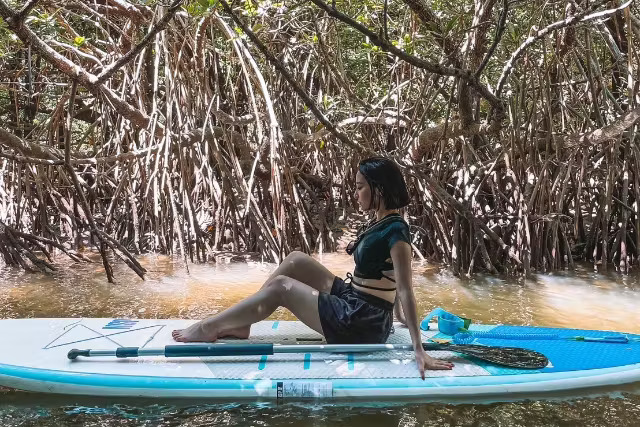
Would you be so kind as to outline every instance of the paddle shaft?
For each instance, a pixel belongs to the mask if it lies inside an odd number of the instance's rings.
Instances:
[[[314,352],[335,353],[373,352],[395,350],[413,350],[413,344],[357,344],[349,345],[335,344],[313,345],[285,345],[263,344],[197,344],[193,345],[170,345],[160,348],[121,347],[116,349],[102,350],[80,350],[74,349],[69,351],[68,358],[73,360],[79,356],[88,357],[112,357],[125,358],[145,356],[182,357],[222,356],[259,355],[271,355],[277,353],[310,353]],[[428,350],[446,349],[447,345],[443,345],[436,343],[423,343],[423,349]]]
[[[73,360],[79,357],[108,356],[122,358],[145,356],[183,357],[229,356],[258,355],[271,355],[275,353],[309,353],[313,352],[330,353],[347,353],[398,350],[413,350],[413,344],[365,344],[343,345],[328,344],[324,345],[276,345],[270,344],[207,344],[185,345],[170,345],[163,348],[153,348],[125,347],[109,350],[80,350],[74,349],[68,352],[68,358]],[[534,351],[520,348],[508,347],[496,347],[473,345],[457,345],[433,343],[422,343],[424,350],[446,350],[471,356],[488,362],[505,366],[527,369],[541,369],[547,365],[549,360],[543,355]]]

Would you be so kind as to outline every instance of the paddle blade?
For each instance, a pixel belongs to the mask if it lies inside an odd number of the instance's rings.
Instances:
[[[476,345],[434,344],[436,345],[424,345],[425,350],[441,350],[452,351],[474,357],[478,359],[498,365],[521,369],[541,369],[547,366],[549,362],[546,356],[536,351],[514,347],[500,347]]]

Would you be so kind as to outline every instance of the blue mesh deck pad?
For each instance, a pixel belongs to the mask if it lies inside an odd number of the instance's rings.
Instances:
[[[541,370],[524,369],[520,369],[502,366],[483,361],[474,357],[461,354],[458,356],[471,361],[475,364],[483,368],[492,375],[505,375],[528,374],[541,372]],[[494,332],[496,327],[495,325],[472,324],[469,329],[474,332]],[[518,343],[521,341],[507,340],[495,340],[500,342],[499,346],[510,347],[524,347]],[[432,338],[450,340],[452,336],[441,333],[439,333]],[[482,339],[476,339],[473,344],[481,344],[490,345],[486,342],[494,340]]]
[[[506,334],[557,334],[560,339],[550,340],[517,340],[486,338],[477,338],[474,343],[494,346],[515,347],[526,348],[540,352],[547,356],[553,366],[535,372],[557,372],[596,369],[614,367],[640,363],[640,342],[632,342],[625,344],[584,342],[562,339],[564,337],[584,336],[593,337],[603,337],[621,334],[616,332],[585,330],[502,325],[491,329],[491,333]],[[519,370],[507,369],[488,365],[484,367],[494,375],[523,373]],[[640,339],[640,335],[626,334],[630,338]]]

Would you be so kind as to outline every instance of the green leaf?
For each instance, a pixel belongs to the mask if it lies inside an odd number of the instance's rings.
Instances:
[[[455,25],[459,20],[459,18],[458,16],[454,16],[446,25],[444,31],[445,34],[449,32]]]
[[[74,38],[74,45],[78,47],[82,46],[85,42],[85,37],[79,36],[78,36]]]
[[[245,10],[248,16],[255,16],[257,13],[257,9],[253,2],[250,0],[246,0],[245,3]]]

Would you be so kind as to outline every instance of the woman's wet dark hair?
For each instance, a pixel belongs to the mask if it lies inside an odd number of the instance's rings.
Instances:
[[[371,194],[372,196],[370,208],[377,208],[379,205],[379,197],[381,196],[386,209],[399,209],[409,204],[410,200],[404,178],[398,165],[392,160],[381,156],[366,158],[359,163],[359,171],[364,176],[371,188]]]

